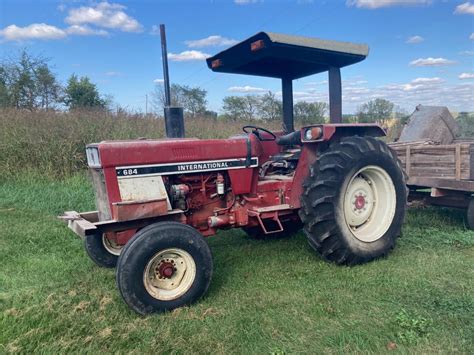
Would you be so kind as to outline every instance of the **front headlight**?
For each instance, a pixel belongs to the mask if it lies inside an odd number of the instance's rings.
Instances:
[[[93,147],[87,147],[86,150],[87,162],[89,167],[97,168],[101,168],[101,164],[98,147],[91,146]]]
[[[321,138],[323,134],[323,131],[321,127],[319,126],[314,126],[316,127],[311,127],[306,129],[304,133],[304,139],[307,141],[313,141],[317,140]]]

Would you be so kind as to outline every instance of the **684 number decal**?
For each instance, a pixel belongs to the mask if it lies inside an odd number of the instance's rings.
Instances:
[[[123,176],[136,175],[138,174],[137,168],[133,169],[129,168],[131,169],[122,169],[122,171],[121,171]]]

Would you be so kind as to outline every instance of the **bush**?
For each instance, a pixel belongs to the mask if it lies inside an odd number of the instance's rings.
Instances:
[[[3,179],[33,170],[47,176],[58,177],[66,177],[86,168],[85,146],[90,143],[106,140],[149,138],[161,138],[165,137],[163,120],[150,115],[146,116],[121,112],[114,114],[102,111],[76,111],[70,112],[38,111],[7,110],[0,110],[0,167]],[[209,118],[195,118],[186,121],[186,136],[201,138],[227,138],[232,135],[241,133],[241,127],[249,122],[232,122]],[[268,124],[261,124],[269,129],[278,129],[279,123],[275,122],[271,128]]]

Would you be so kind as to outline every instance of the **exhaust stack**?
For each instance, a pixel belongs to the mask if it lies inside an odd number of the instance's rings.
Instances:
[[[169,138],[184,138],[185,134],[184,125],[184,120],[183,107],[171,106],[171,101],[170,84],[168,67],[167,50],[165,27],[165,24],[160,24],[160,31],[162,55],[163,69],[164,80],[165,98],[165,102],[164,113],[166,136]]]

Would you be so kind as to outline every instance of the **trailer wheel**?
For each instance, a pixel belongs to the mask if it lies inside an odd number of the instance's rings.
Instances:
[[[249,238],[257,240],[270,239],[276,239],[281,238],[290,237],[294,235],[300,231],[303,227],[301,221],[286,221],[281,223],[285,229],[281,232],[273,233],[269,234],[265,234],[260,226],[248,227],[243,227],[242,230],[246,233]]]
[[[304,191],[301,202],[300,216],[304,224],[304,230],[310,245],[326,260],[340,264],[353,265],[367,262],[386,255],[394,247],[396,239],[400,234],[406,208],[406,189],[404,173],[396,156],[386,144],[372,137],[349,137],[333,143],[319,157],[310,168],[310,175],[304,183]]]
[[[102,236],[98,235],[89,235],[85,237],[84,242],[84,246],[87,253],[91,260],[99,266],[109,268],[114,268],[117,263],[118,257],[120,254],[123,246],[117,244],[113,241],[108,239],[104,233]]]
[[[474,230],[474,199],[471,199],[468,206],[467,211],[467,219],[468,227],[472,230]]]
[[[116,279],[119,290],[124,300],[131,309],[142,315],[167,311],[196,302],[205,294],[210,284],[213,268],[212,255],[207,243],[199,232],[190,226],[181,223],[165,221],[151,225],[139,231],[126,245],[118,260],[116,275]]]

